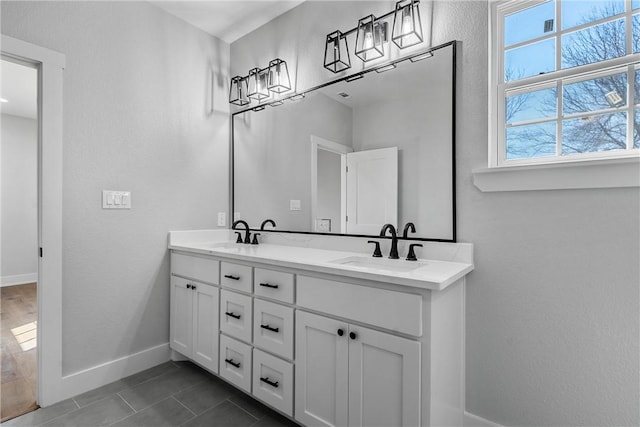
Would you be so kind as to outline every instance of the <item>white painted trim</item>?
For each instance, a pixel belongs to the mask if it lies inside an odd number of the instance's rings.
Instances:
[[[2,55],[33,64],[38,68],[38,115],[39,121],[38,140],[38,167],[39,245],[44,251],[44,256],[39,259],[38,271],[39,275],[37,296],[38,304],[38,329],[37,333],[38,361],[37,401],[40,406],[48,406],[65,398],[60,392],[63,383],[62,372],[62,204],[63,98],[63,71],[65,64],[65,56],[60,53],[10,37],[2,35],[1,40]]]
[[[110,383],[125,377],[132,375],[170,360],[170,353],[169,342],[111,361],[68,375],[63,377],[59,388],[56,392],[58,401],[66,399]]]
[[[545,190],[572,189],[607,188],[640,187],[640,157],[622,159],[574,162],[559,164],[552,164],[495,168],[483,168],[473,170],[473,184],[483,192]]]
[[[466,427],[503,427],[498,424],[485,419],[465,411],[464,415],[463,426]]]
[[[6,276],[0,276],[0,287],[4,287],[17,285],[33,283],[38,281],[38,272],[34,273]]]

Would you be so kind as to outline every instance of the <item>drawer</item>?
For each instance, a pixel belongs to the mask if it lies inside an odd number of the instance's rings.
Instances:
[[[422,336],[422,299],[420,295],[377,288],[297,275],[297,305],[321,312],[365,323],[418,337]]]
[[[248,266],[225,262],[221,262],[220,271],[221,269],[221,275],[220,282],[222,286],[249,293],[252,293],[252,267]]]
[[[220,330],[234,337],[247,342],[251,342],[252,314],[252,297],[229,291],[222,289],[220,297]]]
[[[292,304],[294,303],[294,278],[293,274],[259,268],[255,268],[254,273],[254,294],[278,300]]]
[[[219,275],[220,265],[219,261],[213,259],[195,256],[185,255],[171,252],[171,273],[174,274],[190,278],[206,283],[215,284],[219,284]]]
[[[293,365],[290,363],[262,351],[258,349],[254,349],[253,360],[253,395],[259,399],[267,403],[291,417],[293,413]]]
[[[254,300],[253,333],[253,344],[288,359],[293,359],[293,339],[294,333],[293,308],[255,298]]]
[[[224,335],[220,335],[220,368],[219,370],[220,376],[232,383],[248,392],[251,392],[251,382],[252,356],[251,347],[234,339]]]

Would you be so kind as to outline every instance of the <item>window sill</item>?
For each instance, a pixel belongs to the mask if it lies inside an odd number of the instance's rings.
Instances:
[[[483,192],[524,191],[571,189],[608,188],[640,187],[640,157],[619,159],[586,161],[527,166],[516,166],[496,168],[479,168],[472,171],[474,185]]]

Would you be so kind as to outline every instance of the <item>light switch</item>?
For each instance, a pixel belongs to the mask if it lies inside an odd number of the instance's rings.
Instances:
[[[122,191],[102,190],[102,205],[103,209],[131,209],[131,193],[128,191]]]
[[[299,200],[290,200],[290,211],[297,211],[301,210],[301,201]]]
[[[226,213],[224,212],[218,212],[217,225],[217,226],[222,227],[226,225]]]

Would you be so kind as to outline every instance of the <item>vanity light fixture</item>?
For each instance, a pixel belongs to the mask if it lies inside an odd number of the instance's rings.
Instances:
[[[288,98],[291,101],[297,101],[302,99],[306,96],[303,94],[295,94],[297,95],[293,95]]]
[[[359,20],[357,29],[355,54],[364,62],[380,58],[384,55],[384,46],[383,44],[386,38],[386,22],[379,22],[372,14]]]
[[[251,103],[247,96],[248,88],[247,79],[240,76],[236,76],[231,79],[230,91],[229,98],[229,102],[233,104],[241,106]]]
[[[236,76],[231,79],[229,102],[236,105],[241,106],[247,105],[253,100],[260,102],[270,97],[274,93],[279,94],[291,90],[291,84],[288,72],[286,61],[278,58],[270,61],[266,68],[254,68],[249,71],[247,76]]]
[[[411,57],[408,59],[413,63],[423,60],[424,59],[425,59],[433,57],[433,53],[432,51],[428,51],[428,52]]]
[[[374,70],[378,73],[382,73],[396,68],[396,65],[394,64],[390,64],[385,66],[377,68]]]
[[[423,40],[419,8],[417,0],[401,0],[396,3],[393,26],[392,39],[395,44],[401,49],[421,43]]]
[[[338,30],[327,35],[325,47],[324,67],[335,73],[345,70],[351,67],[349,51],[346,36]]]
[[[256,112],[257,112],[265,109],[265,105],[259,105],[253,108],[251,109]]]
[[[400,0],[395,4],[395,9],[381,16],[377,17],[370,15],[360,19],[357,26],[345,32],[337,30],[327,35],[325,45],[324,68],[336,73],[349,69],[351,65],[347,40],[347,36],[356,32],[355,56],[366,62],[383,57],[385,53],[384,44],[388,42],[388,22],[393,14],[392,41],[401,49],[423,42],[423,35],[419,7],[420,0]]]
[[[364,75],[362,74],[357,74],[346,78],[345,81],[350,82],[364,78]]]

